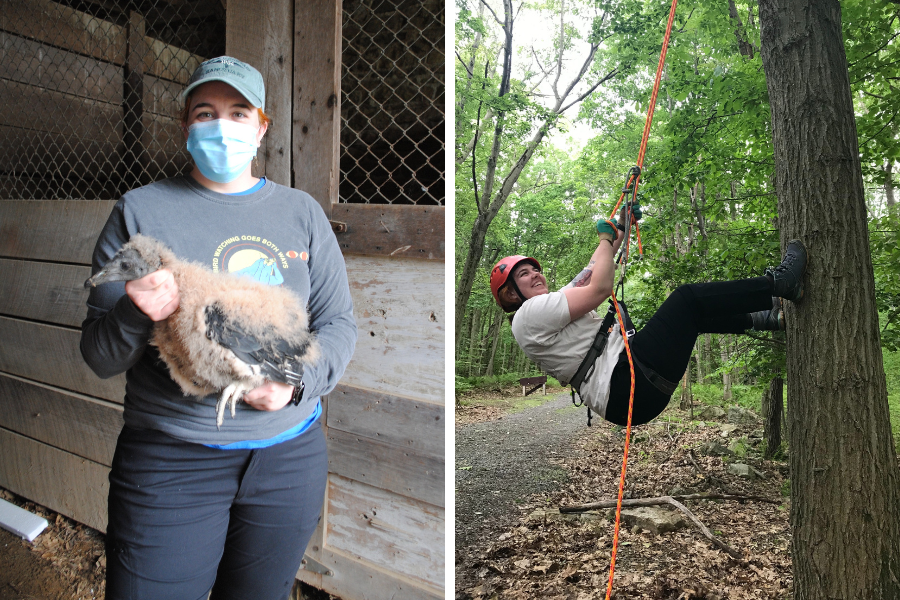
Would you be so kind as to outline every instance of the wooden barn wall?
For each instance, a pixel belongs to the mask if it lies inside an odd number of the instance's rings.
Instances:
[[[325,402],[325,427],[329,448],[330,474],[324,517],[307,551],[310,562],[297,576],[344,598],[443,598],[444,570],[444,322],[444,208],[328,205],[328,211],[341,228],[337,236],[346,260],[360,338],[345,377]],[[84,364],[78,347],[87,294],[84,288],[94,243],[115,201],[107,200],[23,200],[9,195],[0,176],[0,486],[104,532],[106,523],[107,476],[122,418],[124,375],[101,381]],[[53,128],[36,107],[52,92],[46,88],[63,76],[73,84],[65,100],[97,117],[59,131],[59,167],[100,171],[110,166],[115,149],[102,145],[108,130],[121,133],[122,66],[126,61],[124,35],[112,24],[90,25],[81,13],[46,0],[0,1],[0,103],[14,110],[0,110],[0,127]],[[148,62],[143,69],[145,146],[164,153],[178,152],[178,145],[156,143],[154,133],[174,126],[166,108],[184,83],[179,78]],[[286,178],[296,162],[279,154],[291,138],[273,136],[263,168],[273,178]],[[230,0],[227,9],[265,16],[278,33],[264,41],[265,53],[285,34],[274,2],[264,11],[249,10],[258,3]],[[45,41],[41,19],[60,19],[71,47],[40,51],[35,41]],[[269,68],[272,73],[294,71],[293,58],[287,52]],[[276,94],[269,97],[279,112],[297,113],[298,108]],[[146,37],[143,42],[158,55],[179,51]],[[321,187],[336,199],[337,188],[332,170]],[[41,69],[25,70],[16,66],[40,54]],[[47,151],[23,144],[0,154]],[[333,129],[318,128],[316,136],[338,143]],[[90,38],[103,28],[103,47]],[[2,122],[12,114],[18,115],[16,124]],[[290,96],[289,84],[279,93]],[[334,148],[325,154],[336,160]]]

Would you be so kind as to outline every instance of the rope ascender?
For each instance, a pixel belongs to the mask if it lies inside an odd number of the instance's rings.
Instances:
[[[666,55],[676,10],[677,0],[672,0],[671,7],[645,123],[640,149],[635,167],[631,168],[626,176],[626,183],[610,218],[614,218],[627,194],[632,198],[627,204],[624,235],[626,236],[624,247],[620,252],[617,262],[622,263],[622,275],[616,288],[621,289],[624,295],[624,283],[630,246],[630,231],[633,225],[640,257],[643,251],[638,224],[632,217],[632,207],[637,200],[638,188],[651,125]],[[623,317],[616,299],[616,289],[612,293],[612,303],[615,308],[629,363],[631,382],[623,460],[619,484],[613,540],[610,562],[610,570],[606,595],[606,600],[611,598],[617,552],[628,455],[631,434],[635,380],[634,363]]]

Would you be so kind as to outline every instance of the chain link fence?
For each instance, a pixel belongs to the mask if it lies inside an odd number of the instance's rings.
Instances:
[[[178,119],[183,104],[178,95],[196,67],[207,58],[225,54],[225,1],[133,0],[129,2],[90,0],[0,0],[0,97],[5,107],[0,112],[0,198],[33,199],[116,199],[129,190],[162,178],[188,173],[191,165]],[[340,202],[442,205],[444,200],[444,0],[345,0],[343,4],[342,110]]]
[[[340,202],[444,205],[444,27],[445,9],[444,0],[344,0],[342,25],[343,39],[341,158]]]
[[[225,8],[219,0],[109,2],[30,0],[0,0],[0,96],[4,101],[4,110],[0,110],[0,197],[24,199],[66,198],[114,199],[130,189],[162,178],[188,172],[190,164],[178,118],[182,104],[179,93],[195,68],[207,57],[224,54]]]

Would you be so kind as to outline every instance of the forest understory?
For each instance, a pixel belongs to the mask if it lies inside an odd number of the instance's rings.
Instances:
[[[690,420],[689,414],[671,405],[655,422],[633,429],[625,497],[638,498],[699,493],[727,493],[768,498],[775,503],[719,500],[685,501],[685,505],[709,530],[743,557],[740,561],[717,549],[691,524],[677,531],[655,535],[637,526],[621,528],[612,598],[668,600],[697,599],[707,600],[786,599],[791,598],[790,514],[788,463],[761,459],[761,423],[733,426],[718,420]],[[578,423],[566,445],[548,459],[559,471],[554,489],[543,488],[518,500],[501,529],[488,526],[467,534],[464,547],[457,536],[456,599],[529,598],[584,600],[605,597],[613,534],[613,509],[602,509],[587,517],[555,515],[555,508],[616,498],[625,431],[595,417],[592,428],[586,428],[583,410],[557,408],[554,412]],[[505,400],[496,392],[481,400],[473,392],[457,408],[457,439],[476,426],[485,438],[482,448],[492,454],[491,463],[504,461],[490,435],[515,437],[541,410],[540,406],[509,411],[521,389],[508,386]],[[477,476],[478,448],[457,443],[457,469],[468,469],[467,477]],[[729,463],[747,463],[756,472],[751,480],[728,473]],[[473,499],[458,491],[456,500],[458,516]],[[531,441],[556,427],[549,424],[527,432]],[[537,442],[515,448],[518,454],[542,447]],[[497,496],[503,497],[502,481],[490,476]],[[540,463],[541,456],[519,456],[522,463]]]

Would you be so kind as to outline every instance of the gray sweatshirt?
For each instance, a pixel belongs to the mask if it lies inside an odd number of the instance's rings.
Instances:
[[[125,424],[131,428],[159,430],[179,439],[195,443],[220,444],[271,438],[299,424],[313,412],[320,396],[333,390],[353,354],[357,333],[343,257],[325,214],[315,200],[305,192],[268,182],[257,192],[239,197],[208,191],[188,176],[160,181],[126,193],[115,206],[99,238],[93,256],[93,273],[97,272],[133,234],[140,233],[157,238],[169,246],[180,259],[201,263],[214,271],[238,272],[272,285],[285,285],[307,301],[311,330],[315,331],[322,355],[317,364],[306,369],[303,378],[305,389],[303,402],[272,412],[260,411],[240,402],[234,420],[228,413],[220,431],[215,424],[216,395],[203,398],[185,396],[173,380],[155,348],[148,343],[153,322],[125,295],[124,282],[105,283],[91,290],[81,338],[81,352],[88,365],[103,379],[126,371]]]

